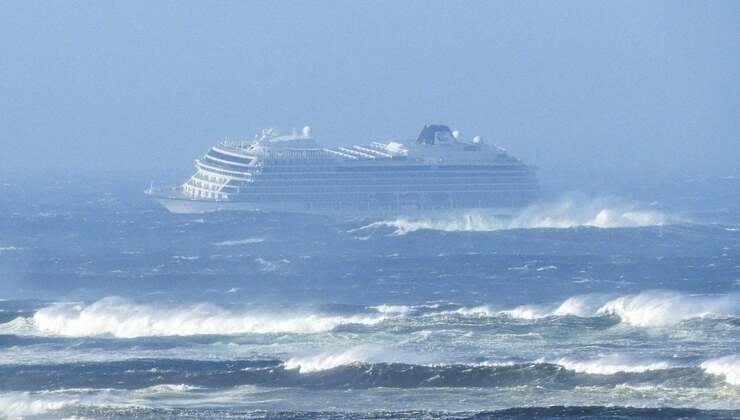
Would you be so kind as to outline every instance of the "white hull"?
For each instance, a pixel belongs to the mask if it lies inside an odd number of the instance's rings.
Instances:
[[[471,213],[482,212],[496,216],[509,217],[517,212],[518,208],[477,208],[435,209],[405,209],[383,210],[368,210],[364,211],[350,210],[316,209],[295,206],[277,205],[262,205],[258,206],[253,203],[243,202],[233,202],[209,200],[199,200],[161,197],[155,199],[170,212],[176,214],[198,214],[222,211],[230,211],[290,213],[334,216],[355,218],[372,217],[406,216],[417,217],[438,214],[442,215],[453,213]]]
[[[192,214],[213,212],[220,211],[261,211],[245,203],[219,202],[212,201],[183,199],[163,198],[157,198],[157,201],[162,205],[170,212],[176,214]]]

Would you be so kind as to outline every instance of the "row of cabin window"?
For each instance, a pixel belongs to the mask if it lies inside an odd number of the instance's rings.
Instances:
[[[206,198],[223,199],[227,199],[228,195],[223,193],[208,191],[199,188],[195,188],[191,186],[186,184],[184,188],[187,193],[194,198]]]

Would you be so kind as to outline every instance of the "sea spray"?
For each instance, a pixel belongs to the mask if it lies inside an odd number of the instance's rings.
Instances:
[[[727,383],[740,386],[740,355],[732,355],[708,360],[702,363],[701,366],[707,373],[724,377]]]
[[[608,228],[620,228],[657,226],[680,221],[675,218],[670,218],[660,211],[644,209],[635,204],[627,204],[617,198],[588,198],[578,194],[570,194],[554,202],[533,204],[510,217],[502,217],[487,210],[478,210],[427,218],[403,217],[375,222],[351,231],[353,232],[375,228],[388,227],[395,228],[394,235],[403,235],[420,230],[434,230],[451,232],[468,231],[490,231],[520,229],[559,229],[579,227]]]
[[[617,316],[622,322],[638,327],[661,327],[670,326],[690,319],[736,317],[740,315],[740,295],[736,293],[724,295],[691,295],[673,291],[655,290],[617,297],[601,294],[589,294],[573,296],[558,304],[532,304],[522,305],[509,309],[495,310],[487,305],[472,307],[461,307],[453,312],[466,316],[506,316],[517,319],[533,320],[551,317],[576,316],[585,318],[607,316]]]
[[[628,357],[616,354],[584,359],[578,359],[571,357],[567,357],[559,358],[553,362],[575,372],[600,375],[612,375],[620,372],[633,373],[638,373],[671,368],[672,364],[666,361],[644,360],[640,360],[633,357]]]
[[[648,327],[670,326],[689,319],[712,317],[734,317],[740,313],[740,296],[735,294],[720,296],[713,296],[691,295],[668,291],[650,291],[637,294],[625,296],[609,301],[598,310],[596,314],[605,314],[616,315],[624,322],[633,326]]]
[[[357,347],[339,351],[328,351],[317,354],[291,358],[285,362],[285,369],[297,369],[302,373],[308,373],[331,369],[341,366],[361,362],[365,362],[378,353],[378,349],[374,349],[369,347]]]
[[[314,313],[276,313],[228,310],[208,303],[203,303],[186,306],[182,305],[170,307],[152,304],[139,304],[120,297],[108,297],[87,305],[57,304],[39,310],[32,317],[35,326],[39,333],[66,336],[84,336],[107,335],[123,338],[150,336],[178,336],[213,334],[276,333],[315,333],[329,331],[340,325],[353,324],[373,325],[391,317],[383,314],[345,316]]]

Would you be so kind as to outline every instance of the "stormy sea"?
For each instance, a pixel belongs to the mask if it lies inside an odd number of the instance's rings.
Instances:
[[[117,178],[67,181],[3,181],[0,191],[0,418],[375,418],[712,418],[740,417],[740,177],[728,176],[703,179],[681,178],[670,185],[642,186],[632,194],[555,193],[508,219],[478,211],[367,220],[280,214],[220,213],[172,215],[142,193],[145,185]]]

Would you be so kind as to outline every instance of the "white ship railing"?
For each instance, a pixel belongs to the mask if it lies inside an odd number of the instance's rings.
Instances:
[[[351,149],[343,147],[339,147],[338,149],[343,152],[368,159],[375,159],[375,156],[366,153]]]
[[[357,146],[353,146],[354,148],[365,152],[368,153],[374,154],[382,157],[391,158],[394,156],[390,154],[385,152],[361,146]]]
[[[323,149],[324,151],[347,159],[351,159],[356,160],[357,158],[356,156],[338,151],[330,149]]]

